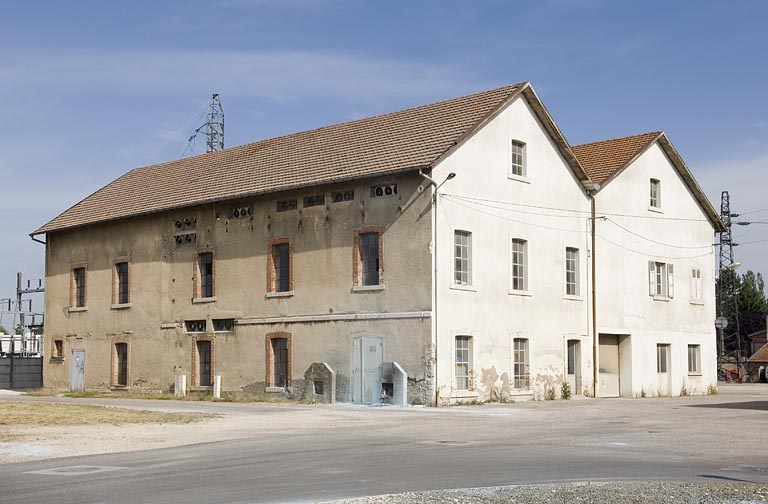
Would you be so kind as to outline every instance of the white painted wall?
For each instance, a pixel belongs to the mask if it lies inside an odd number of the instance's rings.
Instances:
[[[623,372],[622,395],[657,395],[659,390],[656,368],[656,344],[671,344],[671,395],[679,395],[684,385],[689,394],[706,394],[708,385],[716,384],[716,361],[714,267],[714,228],[659,145],[654,144],[596,194],[597,215],[605,214],[606,220],[597,221],[597,307],[598,333],[630,334],[631,372]],[[649,295],[648,260],[674,265],[674,297],[662,300]],[[688,376],[687,345],[701,345],[702,374]],[[701,302],[691,301],[691,268],[700,269],[703,294]],[[661,205],[659,210],[649,208],[651,178],[661,180]]]
[[[564,378],[566,339],[581,339],[582,380],[585,386],[590,386],[592,356],[589,336],[588,232],[589,199],[523,97],[518,97],[448,156],[433,171],[433,177],[439,184],[452,172],[457,176],[441,186],[437,209],[436,244],[437,266],[437,381],[442,400],[465,401],[474,398],[488,399],[500,391],[513,394],[505,384],[512,380],[513,370],[512,342],[515,337],[528,338],[532,389],[523,395],[542,397],[547,387],[554,387],[559,396]],[[468,287],[453,285],[454,230],[472,232],[472,285]],[[455,339],[457,335],[472,336],[471,361],[475,384],[467,390],[457,390],[455,378]],[[511,292],[511,238],[527,239],[527,293]],[[579,248],[579,296],[568,298],[565,294],[565,247]],[[513,138],[526,143],[527,178],[510,178],[510,144]]]

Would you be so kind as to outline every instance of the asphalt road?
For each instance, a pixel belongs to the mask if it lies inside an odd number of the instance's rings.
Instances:
[[[718,396],[647,399],[580,400],[440,408],[366,408],[346,406],[279,406],[255,404],[127,402],[135,407],[203,411],[217,410],[227,415],[267,415],[272,419],[281,415],[307,415],[307,424],[282,429],[279,422],[269,421],[269,428],[253,431],[237,439],[166,449],[0,465],[1,503],[109,503],[314,502],[358,496],[435,489],[575,481],[737,481],[768,483],[768,385],[723,386]]]

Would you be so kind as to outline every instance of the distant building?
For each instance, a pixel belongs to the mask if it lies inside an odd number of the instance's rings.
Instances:
[[[340,402],[377,403],[398,394],[391,373],[406,372],[408,402],[423,403],[559,396],[566,382],[574,394],[610,396],[677,395],[682,391],[702,394],[716,381],[712,236],[723,224],[665,135],[654,133],[571,148],[529,83],[521,83],[455,99],[263,141],[130,171],[33,232],[46,240],[46,331],[52,356],[45,360],[44,385],[57,388],[169,390],[178,375],[187,375],[189,390],[209,390],[219,375],[223,391],[312,395],[325,385],[305,373],[318,362],[335,371],[335,395]]]

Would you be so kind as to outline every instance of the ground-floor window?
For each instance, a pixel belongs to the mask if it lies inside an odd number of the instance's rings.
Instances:
[[[212,341],[208,339],[196,340],[193,355],[193,386],[208,387],[212,386],[213,380],[213,345]]]
[[[266,340],[267,346],[266,353],[267,358],[266,367],[267,371],[266,382],[266,387],[277,387],[284,388],[289,387],[292,379],[291,372],[291,333],[268,333]]]
[[[470,384],[470,376],[471,364],[470,360],[471,354],[471,337],[467,336],[456,336],[455,341],[455,374],[456,388],[459,390],[469,390]]]
[[[112,385],[117,386],[128,386],[129,356],[129,346],[127,342],[123,341],[114,342],[112,356]]]
[[[528,389],[530,385],[529,356],[528,339],[522,338],[514,338],[513,356],[514,388],[519,389]]]
[[[688,374],[701,374],[701,354],[700,345],[688,345]]]

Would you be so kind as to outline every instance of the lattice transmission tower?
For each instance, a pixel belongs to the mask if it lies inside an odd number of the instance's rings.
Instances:
[[[208,109],[206,125],[206,152],[213,152],[224,149],[224,115],[220,100],[218,93],[213,93],[210,105]]]

